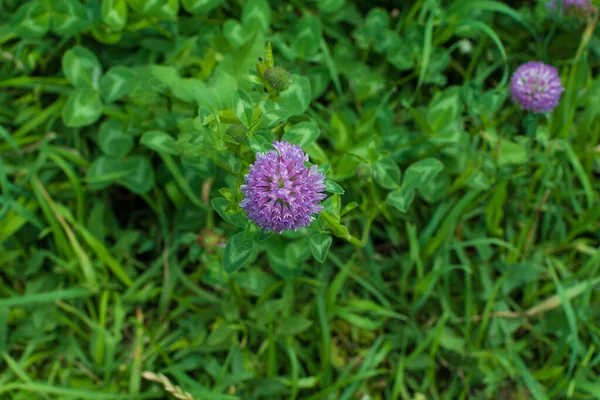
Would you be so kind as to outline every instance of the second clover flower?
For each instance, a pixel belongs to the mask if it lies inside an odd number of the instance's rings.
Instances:
[[[587,16],[594,12],[596,8],[592,4],[591,0],[562,0],[560,3],[561,4],[560,11],[563,15],[570,15],[582,18]],[[548,9],[553,10],[557,10],[559,0],[551,0],[547,5]]]
[[[247,213],[248,218],[265,230],[280,233],[286,230],[295,230],[309,225],[315,218],[311,215],[320,213],[323,208],[318,202],[327,197],[323,192],[326,188],[324,182],[325,176],[317,170],[317,166],[306,167],[304,162],[308,161],[308,157],[299,146],[282,141],[273,143],[276,150],[272,150],[265,154],[257,153],[255,163],[250,166],[249,172],[245,177],[245,184],[241,186],[241,190],[245,196],[240,205]]]
[[[551,112],[558,104],[564,89],[557,71],[553,66],[547,65],[541,62],[529,62],[522,65],[516,70],[511,79],[510,91],[512,99],[525,110],[537,113]]]

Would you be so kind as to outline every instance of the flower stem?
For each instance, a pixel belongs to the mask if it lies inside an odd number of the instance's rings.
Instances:
[[[365,243],[354,237],[350,234],[346,226],[342,225],[339,220],[339,216],[338,219],[328,212],[322,211],[319,217],[326,223],[333,234],[339,237],[360,248],[364,248]]]
[[[356,246],[357,247],[362,248],[366,245],[364,243],[351,235],[349,235],[344,239],[346,240],[350,243]]]

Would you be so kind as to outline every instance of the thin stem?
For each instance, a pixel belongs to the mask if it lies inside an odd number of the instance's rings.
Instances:
[[[357,247],[361,248],[365,247],[365,244],[361,241],[351,235],[349,235],[344,239],[346,240]]]

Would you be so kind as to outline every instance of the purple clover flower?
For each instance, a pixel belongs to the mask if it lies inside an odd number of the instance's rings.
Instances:
[[[318,202],[327,197],[323,192],[326,188],[324,182],[325,176],[317,170],[317,165],[307,168],[304,163],[309,158],[299,146],[282,141],[273,144],[277,151],[272,150],[265,154],[261,153],[256,153],[256,162],[250,166],[249,172],[245,177],[245,184],[240,187],[245,196],[240,205],[247,213],[248,218],[267,231],[272,231],[280,233],[286,230],[295,230],[309,225],[314,218],[311,214],[318,214],[323,208]]]
[[[565,15],[571,15],[579,17],[586,17],[595,11],[596,8],[591,4],[591,0],[562,0],[561,5],[561,12]],[[547,9],[554,11],[556,10],[559,3],[559,0],[551,0],[547,5]]]
[[[525,110],[537,113],[543,113],[552,111],[558,104],[564,89],[557,71],[553,66],[547,65],[541,62],[529,62],[520,66],[513,74],[510,87],[512,99]]]

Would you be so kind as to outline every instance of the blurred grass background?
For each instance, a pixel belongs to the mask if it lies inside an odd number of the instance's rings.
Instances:
[[[600,38],[594,15],[587,20],[551,17],[543,2],[419,0],[402,2],[161,0],[3,1],[0,11],[0,399],[306,399],[600,399],[600,210],[599,201],[600,151]],[[327,204],[365,245],[363,249],[336,238],[323,265],[311,259],[308,236],[302,232],[274,236],[260,245],[247,266],[229,276],[221,268],[222,247],[236,230],[233,219],[223,219],[219,189],[237,185],[227,168],[241,169],[239,160],[215,159],[190,145],[190,127],[203,109],[227,110],[234,87],[252,88],[245,79],[270,40],[277,63],[292,72],[295,84],[280,102],[291,114],[287,123],[271,129],[278,136],[293,123],[312,122],[319,132],[304,148],[314,162],[328,165],[345,194],[331,196]],[[549,115],[529,116],[508,99],[507,79],[519,63],[538,59],[558,67],[565,90],[559,108]],[[444,168],[432,179],[410,165],[433,156]],[[170,137],[158,147],[140,140],[145,131],[166,131]],[[416,182],[407,193],[398,189],[402,174]]]

